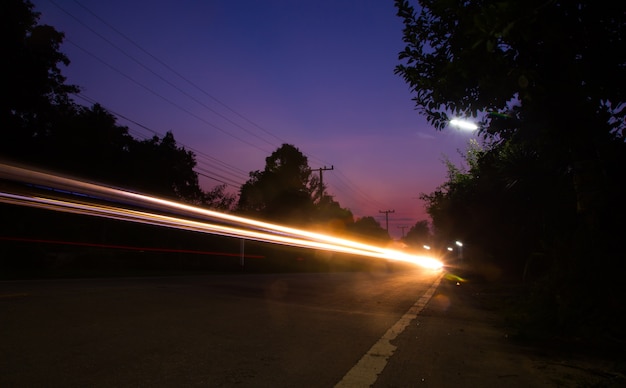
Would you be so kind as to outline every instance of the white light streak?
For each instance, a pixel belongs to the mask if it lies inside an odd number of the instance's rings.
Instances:
[[[153,225],[285,245],[339,252],[376,258],[413,263],[428,268],[437,269],[442,267],[442,263],[434,258],[410,254],[336,237],[223,213],[130,191],[112,188],[0,163],[0,178],[62,191],[73,195],[71,199],[45,197],[39,194],[0,192],[0,202],[23,206],[27,206],[78,214],[82,214]],[[119,203],[170,213],[174,213],[178,216],[156,213],[144,210],[135,210],[118,206]],[[113,201],[114,204],[102,205],[95,201]],[[181,217],[190,215],[202,221]]]
[[[452,125],[464,130],[468,130],[473,131],[479,128],[477,124],[464,120],[458,119],[453,119],[449,121],[451,126]]]

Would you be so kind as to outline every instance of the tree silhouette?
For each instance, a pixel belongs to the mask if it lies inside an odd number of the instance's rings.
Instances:
[[[199,186],[197,174],[193,170],[196,164],[194,153],[178,146],[172,133],[168,131],[162,139],[155,135],[150,139],[133,143],[130,150],[132,157],[132,163],[131,167],[136,188],[140,190],[171,198],[180,198],[192,203],[200,204],[202,202],[203,194]]]
[[[421,247],[424,245],[430,245],[432,238],[431,233],[428,221],[424,220],[421,220],[411,227],[404,237],[403,240],[406,244],[415,247]]]
[[[117,125],[115,117],[97,103],[90,108],[84,107],[77,107],[74,114],[57,123],[50,131],[44,148],[34,159],[41,164],[45,163],[48,168],[53,168],[108,183],[127,184],[130,180],[127,173],[131,158],[130,152],[134,139],[129,135],[127,127]]]
[[[370,216],[365,216],[356,220],[352,226],[348,229],[351,233],[362,238],[370,239],[377,243],[386,242],[391,239],[387,231],[376,221],[374,217]]]
[[[58,50],[65,35],[50,26],[38,25],[39,13],[34,12],[32,2],[22,0],[8,0],[0,5],[6,20],[3,25],[2,46],[7,56],[7,66],[3,74],[5,87],[0,90],[0,157],[96,181],[118,185],[189,202],[229,210],[234,201],[234,196],[226,194],[222,186],[206,193],[201,190],[194,168],[196,164],[195,155],[176,144],[173,133],[169,132],[161,139],[157,136],[145,141],[134,140],[129,134],[128,128],[117,124],[116,118],[98,103],[89,108],[78,105],[71,100],[70,95],[79,91],[78,87],[65,84],[65,77],[61,74],[60,65],[69,65],[69,59]]]
[[[572,332],[584,327],[591,328],[612,321],[606,315],[612,304],[601,295],[624,295],[624,290],[618,289],[619,277],[606,274],[601,268],[611,268],[611,274],[620,273],[625,269],[619,233],[615,228],[626,214],[625,206],[618,199],[626,193],[614,183],[623,180],[624,174],[617,166],[625,161],[626,95],[621,80],[625,78],[626,51],[621,50],[626,24],[626,4],[616,3],[609,7],[602,3],[590,1],[503,1],[495,3],[418,1],[417,11],[407,0],[396,0],[395,4],[404,23],[404,41],[407,47],[398,55],[402,63],[395,68],[413,91],[416,106],[437,129],[444,129],[451,114],[481,118],[481,134],[489,147],[478,154],[469,171],[454,175],[434,193],[426,197],[437,233],[465,233],[476,258],[486,259],[525,274],[542,267],[536,286],[537,304],[527,313],[538,322]],[[595,285],[591,289],[580,287],[582,283]],[[595,261],[592,269],[588,264],[590,257]]]
[[[23,160],[25,155],[35,155],[44,148],[41,144],[46,142],[50,130],[61,118],[74,113],[74,106],[69,97],[70,93],[78,92],[78,87],[64,84],[66,79],[61,73],[59,65],[69,65],[69,59],[59,51],[64,35],[50,26],[37,24],[40,14],[33,11],[33,5],[30,1],[16,0],[7,0],[0,3],[0,11],[3,16],[2,31],[0,39],[4,60],[2,75],[2,88],[0,88],[0,134],[2,138],[0,145],[0,155]]]
[[[313,226],[320,228],[322,232],[334,234],[343,234],[347,232],[350,227],[354,224],[354,217],[352,212],[348,209],[342,208],[340,204],[331,197],[333,196],[325,195],[315,204],[315,211],[312,217]]]
[[[208,191],[204,192],[204,197],[202,203],[207,207],[221,211],[232,211],[237,198],[234,194],[226,192],[226,184],[221,184]]]
[[[614,81],[624,77],[625,52],[611,48],[620,44],[624,31],[626,6],[621,4],[610,7],[591,1],[553,2],[531,1],[522,2],[506,1],[487,6],[479,6],[474,3],[434,3],[422,1],[420,11],[416,13],[407,0],[395,0],[399,16],[405,21],[404,40],[408,45],[399,58],[406,62],[395,69],[414,90],[416,106],[439,130],[448,124],[448,113],[475,117],[482,112],[495,112],[485,117],[485,135],[500,140],[523,141],[557,166],[562,165],[561,171],[571,172],[572,185],[577,194],[577,209],[586,228],[594,228],[604,215],[607,183],[602,174],[602,161],[598,155],[615,136],[623,137],[626,98],[621,85]]]
[[[267,158],[264,170],[251,172],[249,180],[241,187],[237,211],[267,219],[301,225],[310,223],[314,207],[313,195],[317,182],[308,165],[308,160],[295,145],[284,144]]]

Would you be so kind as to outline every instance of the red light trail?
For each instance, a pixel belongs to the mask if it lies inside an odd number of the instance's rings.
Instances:
[[[108,218],[146,224],[277,244],[345,253],[390,260],[407,262],[431,269],[439,269],[443,265],[440,261],[430,257],[418,255],[366,244],[355,241],[237,216],[138,193],[81,181],[44,172],[0,163],[0,178],[15,184],[3,185],[0,195],[0,203],[39,208],[50,210]],[[133,209],[129,206],[142,208],[142,210]],[[16,189],[15,183],[21,184]]]

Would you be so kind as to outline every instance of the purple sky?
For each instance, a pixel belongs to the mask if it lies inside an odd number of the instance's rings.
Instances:
[[[401,19],[396,16],[392,0],[320,0],[316,1],[260,0],[163,1],[35,0],[35,10],[42,13],[39,23],[50,24],[67,35],[61,50],[72,60],[70,66],[62,70],[70,83],[80,86],[83,91],[77,102],[86,105],[97,102],[120,117],[118,123],[129,127],[132,135],[139,139],[172,132],[180,145],[196,153],[202,186],[207,190],[224,181],[233,193],[247,180],[249,171],[264,169],[266,158],[283,143],[293,144],[308,157],[311,169],[334,166],[334,170],[322,173],[328,193],[357,217],[373,216],[385,227],[385,215],[380,211],[395,210],[389,217],[389,233],[398,238],[419,220],[429,220],[418,194],[431,192],[446,180],[445,157],[461,166],[460,150],[464,150],[472,135],[454,128],[437,131],[415,110],[407,84],[393,72],[399,51],[403,49]]]

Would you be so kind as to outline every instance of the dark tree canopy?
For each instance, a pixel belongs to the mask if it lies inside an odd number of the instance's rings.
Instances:
[[[289,144],[284,144],[267,158],[264,170],[251,172],[249,180],[241,187],[238,205],[238,210],[244,213],[278,221],[283,221],[296,224],[305,224],[310,222],[314,204],[313,195],[317,181],[312,175],[311,169],[308,165],[308,159],[298,148]]]
[[[245,215],[296,225],[302,227],[312,228],[323,233],[342,234],[347,233],[354,223],[354,217],[350,210],[342,208],[338,202],[334,200],[332,196],[325,194],[323,187],[320,194],[320,178],[314,174],[309,166],[307,157],[295,146],[288,144],[284,144],[267,158],[264,170],[251,172],[249,180],[241,186],[237,210]]]
[[[73,115],[66,117],[51,128],[45,141],[37,152],[26,153],[32,162],[62,171],[71,172],[78,175],[111,183],[124,184],[129,183],[128,166],[131,161],[130,148],[135,140],[129,135],[127,127],[117,125],[115,117],[98,104],[91,107],[77,107]]]
[[[625,48],[626,4],[618,2],[540,0],[520,1],[395,0],[398,16],[403,20],[406,48],[398,55],[401,63],[395,68],[411,88],[417,109],[438,129],[443,129],[452,115],[479,118],[485,149],[470,149],[467,172],[449,166],[449,179],[433,193],[424,195],[438,239],[463,238],[465,256],[471,260],[473,268],[497,266],[534,281],[536,299],[527,313],[528,320],[571,333],[604,325],[616,331],[619,325],[607,314],[614,306],[602,295],[625,296],[616,284],[625,269],[619,231],[613,226],[622,224],[626,211],[622,199],[626,192],[620,183],[624,180],[626,109],[626,52]]]
[[[377,242],[386,242],[390,240],[390,237],[388,233],[373,216],[366,216],[358,219],[353,224],[349,229],[351,233],[359,237],[373,240]]]
[[[420,8],[414,9],[408,0],[395,0],[399,16],[405,21],[404,40],[407,45],[398,57],[405,63],[397,66],[396,72],[404,78],[414,93],[416,106],[434,126],[440,129],[448,124],[448,114],[483,118],[482,135],[496,141],[510,140],[538,153],[541,158],[552,164],[556,170],[571,173],[577,195],[577,209],[589,227],[593,227],[604,210],[599,203],[606,199],[607,182],[602,177],[604,151],[613,140],[623,141],[626,124],[626,95],[621,81],[625,78],[626,50],[622,50],[626,25],[626,5],[622,3],[607,4],[595,1],[507,1],[497,2],[418,1]]]
[[[621,80],[626,79],[626,50],[622,50],[626,23],[626,5],[622,3],[607,4],[593,1],[502,1],[497,3],[482,1],[417,1],[414,8],[409,0],[395,0],[398,13],[404,23],[404,40],[406,47],[398,56],[403,63],[395,68],[413,90],[416,106],[437,129],[447,126],[449,114],[479,117],[483,120],[481,132],[494,146],[484,154],[483,167],[498,168],[509,176],[502,177],[505,190],[546,190],[563,193],[572,190],[576,201],[568,203],[578,215],[580,227],[592,231],[610,223],[613,213],[610,209],[614,179],[606,174],[624,140],[626,97]],[[528,175],[530,165],[552,174]],[[546,186],[556,182],[565,185],[556,190]]]
[[[59,118],[74,113],[69,94],[79,91],[76,86],[66,85],[59,66],[69,64],[69,59],[59,51],[64,35],[50,26],[38,25],[39,14],[33,11],[33,5],[30,1],[16,0],[8,0],[1,3],[0,8],[3,21],[0,40],[4,59],[2,88],[0,90],[0,133],[2,137],[0,144],[0,151],[9,155],[20,155],[36,141],[44,142],[50,129]]]
[[[588,123],[589,117],[599,115],[596,130],[611,128],[620,132],[624,129],[624,106],[626,96],[621,82],[615,82],[623,79],[626,53],[623,49],[626,4],[615,2],[611,4],[595,1],[501,1],[496,3],[489,1],[455,1],[419,0],[414,8],[409,0],[395,0],[399,15],[404,21],[404,41],[407,47],[399,54],[403,63],[395,69],[411,87],[417,108],[439,129],[447,125],[447,113],[474,117],[490,111],[507,113],[513,103],[521,110],[518,115],[543,112],[543,117],[554,126],[577,129]],[[610,114],[615,118],[610,126],[606,119]],[[575,122],[580,117],[586,120],[582,123]]]
[[[198,204],[216,206],[225,211],[235,200],[220,187],[208,193],[201,191],[195,171],[196,162],[194,154],[177,145],[173,134],[169,131],[162,139],[157,136],[145,141],[134,140],[129,134],[128,128],[117,124],[115,116],[96,103],[90,108],[75,104],[69,96],[79,91],[78,87],[64,84],[66,79],[61,72],[61,66],[69,66],[70,60],[59,50],[65,35],[50,26],[38,24],[39,16],[31,2],[26,0],[8,0],[1,3],[0,8],[3,20],[1,42],[6,59],[3,74],[3,86],[0,92],[0,158],[96,181],[113,184]]]
[[[333,196],[325,195],[315,204],[315,211],[312,217],[312,226],[319,229],[324,233],[337,234],[344,234],[347,230],[354,222],[354,217],[352,212],[348,209],[342,208],[340,204],[331,197]]]
[[[148,140],[134,143],[130,150],[133,155],[132,176],[138,183],[140,190],[174,198],[184,198],[194,203],[201,203],[202,193],[198,183],[198,178],[194,170],[196,163],[194,154],[177,145],[172,133],[168,132],[162,139],[156,136]]]
[[[411,227],[402,240],[407,244],[414,247],[421,247],[425,245],[431,244],[431,240],[432,240],[429,223],[425,220],[421,220]]]

